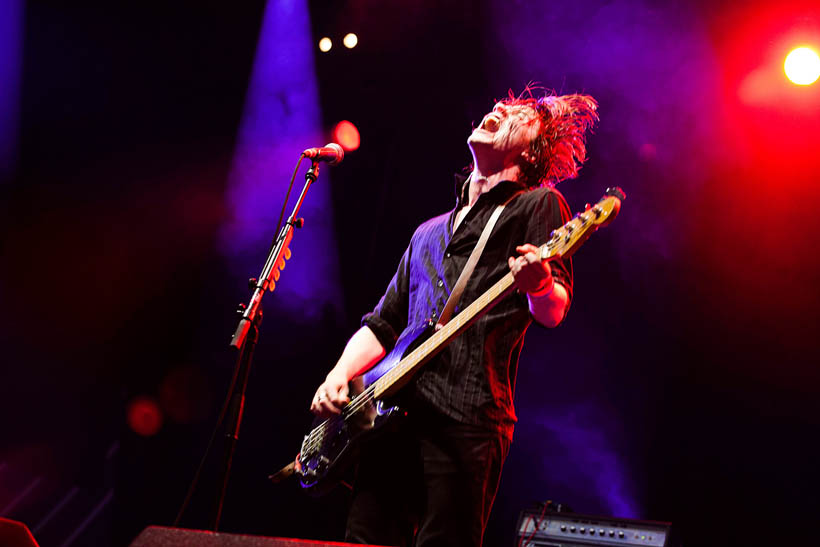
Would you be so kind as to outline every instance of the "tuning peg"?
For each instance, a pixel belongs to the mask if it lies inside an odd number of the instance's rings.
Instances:
[[[605,195],[615,197],[622,201],[624,201],[626,198],[624,191],[619,187],[606,188]]]
[[[586,203],[584,208],[585,210],[589,210],[591,208],[591,204],[590,203]]]
[[[249,289],[256,289],[258,285],[258,279],[254,277],[250,277],[248,281],[248,285]]]

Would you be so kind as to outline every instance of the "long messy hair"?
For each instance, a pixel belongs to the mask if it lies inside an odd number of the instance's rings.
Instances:
[[[545,185],[553,186],[558,183],[569,178],[575,178],[586,159],[586,134],[599,119],[597,112],[598,102],[590,95],[572,94],[559,96],[545,92],[543,96],[536,98],[532,92],[542,89],[528,85],[518,97],[510,90],[508,97],[499,101],[505,105],[530,107],[535,110],[541,123],[540,131],[535,139],[530,143],[529,160],[521,158],[520,164],[522,179],[530,187]]]

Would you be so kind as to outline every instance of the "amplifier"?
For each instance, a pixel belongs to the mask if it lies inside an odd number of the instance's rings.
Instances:
[[[520,514],[517,529],[517,547],[524,547],[619,546],[671,547],[671,523],[628,519],[563,512],[543,511],[538,509],[524,511]]]

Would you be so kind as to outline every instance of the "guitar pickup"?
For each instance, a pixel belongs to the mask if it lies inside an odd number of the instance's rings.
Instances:
[[[316,469],[322,471],[327,468],[330,463],[330,459],[325,456],[319,456],[318,461],[316,467]],[[315,470],[314,473],[316,472]]]

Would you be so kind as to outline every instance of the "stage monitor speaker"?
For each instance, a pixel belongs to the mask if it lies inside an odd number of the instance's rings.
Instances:
[[[344,543],[297,539],[254,536],[207,531],[155,526],[149,526],[131,543],[130,547],[362,547],[364,546]]]
[[[7,519],[0,517],[0,546],[7,547],[38,547],[37,543],[26,525],[21,522]]]

